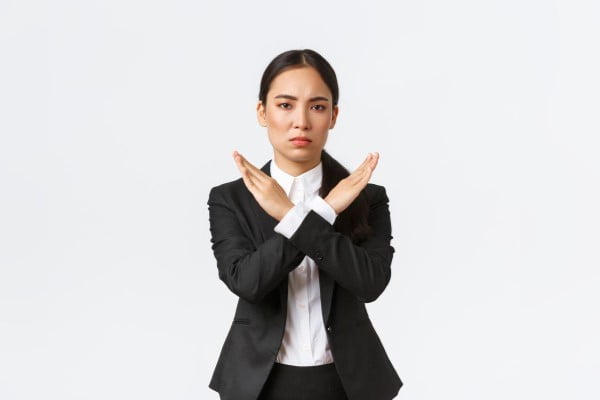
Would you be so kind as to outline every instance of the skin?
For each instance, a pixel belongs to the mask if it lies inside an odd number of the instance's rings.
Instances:
[[[334,127],[339,110],[338,106],[332,106],[332,94],[328,87],[314,68],[309,66],[302,66],[285,70],[275,77],[271,83],[265,105],[260,100],[257,105],[257,117],[260,124],[267,127],[268,137],[274,151],[274,160],[281,169],[292,176],[297,176],[317,166],[320,161],[322,151],[327,141],[329,130]],[[263,209],[279,222],[294,205],[277,181],[252,164],[241,154],[234,149],[233,157],[246,186]],[[338,215],[350,205],[368,183],[378,162],[379,153],[369,153],[363,162],[347,177],[341,180],[329,193],[324,200],[333,208]],[[304,136],[312,141],[306,146],[298,147],[289,140],[298,136]],[[296,99],[278,97],[286,94]]]

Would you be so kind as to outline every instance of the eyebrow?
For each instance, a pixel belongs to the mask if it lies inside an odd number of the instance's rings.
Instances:
[[[293,100],[298,100],[298,98],[294,96],[286,94],[280,94],[276,96],[273,99],[282,98]],[[311,98],[310,97],[309,101],[317,101],[319,100],[328,101],[330,100],[326,97],[322,96],[316,96]]]

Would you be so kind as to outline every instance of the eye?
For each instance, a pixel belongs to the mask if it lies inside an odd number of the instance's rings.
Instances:
[[[286,106],[290,106],[290,104],[288,103],[282,103],[278,105],[280,107],[286,105]],[[283,107],[282,108],[286,109],[289,107]]]
[[[319,110],[321,111],[326,109],[326,107],[322,105],[315,105],[315,107],[321,107]]]

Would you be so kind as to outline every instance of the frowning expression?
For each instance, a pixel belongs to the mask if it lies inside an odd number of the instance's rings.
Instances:
[[[266,96],[266,105],[259,101],[257,108],[258,119],[261,124],[267,127],[269,140],[273,146],[275,162],[290,173],[300,173],[313,167],[320,161],[321,152],[326,143],[329,130],[334,127],[338,112],[338,107],[332,105],[332,93],[315,68],[308,66],[301,66],[285,70],[276,76],[272,81]]]

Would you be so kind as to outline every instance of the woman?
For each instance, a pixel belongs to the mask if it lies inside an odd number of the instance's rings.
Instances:
[[[260,125],[266,126],[274,157],[259,169],[238,152],[232,153],[242,178],[211,188],[208,201],[212,248],[217,261],[219,277],[239,299],[232,325],[225,340],[209,386],[220,394],[222,400],[349,399],[387,400],[396,396],[402,384],[369,319],[365,304],[378,298],[390,281],[393,252],[388,198],[384,187],[368,182],[378,161],[379,153],[370,154],[352,174],[324,150],[329,130],[334,127],[338,113],[338,88],[335,72],[324,58],[312,49],[286,51],[274,58],[263,73],[256,112]]]

